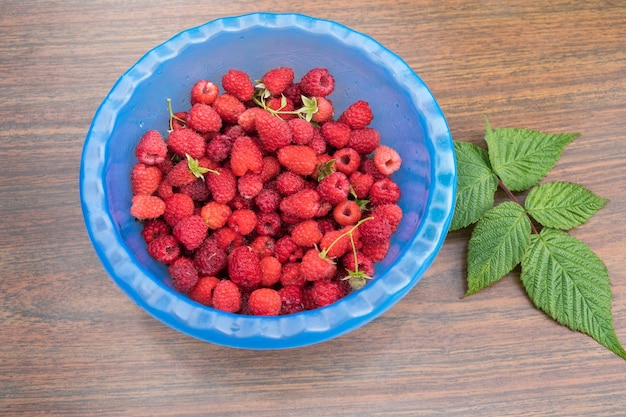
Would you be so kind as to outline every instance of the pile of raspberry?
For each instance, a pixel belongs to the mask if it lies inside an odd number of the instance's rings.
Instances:
[[[130,179],[133,194],[130,212],[143,226],[142,233],[150,256],[168,266],[172,287],[197,302],[226,312],[254,315],[284,315],[326,306],[363,287],[373,276],[375,263],[386,257],[392,235],[403,217],[402,209],[397,205],[401,190],[391,176],[400,167],[401,158],[394,149],[381,144],[379,131],[369,126],[374,116],[368,102],[356,100],[337,117],[330,97],[336,81],[326,68],[313,68],[296,82],[292,68],[277,66],[253,82],[247,73],[232,68],[221,79],[222,90],[210,80],[198,80],[191,90],[188,110],[174,112],[169,99],[169,129],[165,138],[157,129],[145,132],[136,146],[137,162],[132,169]]]

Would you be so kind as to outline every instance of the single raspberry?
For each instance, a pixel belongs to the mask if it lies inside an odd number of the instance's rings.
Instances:
[[[236,194],[234,198],[228,203],[231,207],[234,210],[243,209],[247,209],[251,210],[255,209],[254,202],[254,200],[252,199],[245,198],[239,194]]]
[[[248,172],[240,177],[237,182],[237,186],[238,192],[240,196],[246,199],[251,199],[256,197],[263,188],[264,183],[261,178],[260,174],[256,174]]]
[[[281,199],[280,194],[275,190],[271,189],[263,188],[257,195],[254,199],[255,204],[261,212],[272,212],[278,210]]]
[[[177,222],[173,228],[172,233],[176,238],[187,250],[192,251],[202,244],[207,234],[208,228],[207,224],[204,221],[199,215],[193,215],[186,217]]]
[[[247,135],[247,133],[243,127],[237,124],[229,124],[222,129],[222,133],[232,138],[232,139],[236,139],[238,137]]]
[[[195,103],[189,111],[187,122],[189,128],[201,133],[219,132],[222,127],[222,119],[216,110],[210,105],[199,103]]]
[[[288,124],[292,132],[292,140],[294,144],[299,145],[304,145],[308,144],[313,137],[315,129],[312,124],[303,119],[299,118],[295,118],[288,121]]]
[[[283,95],[292,101],[295,105],[299,106],[303,105],[301,95],[302,97],[302,92],[299,83],[294,82],[290,84],[283,90],[282,95]]]
[[[287,285],[289,286],[284,286],[277,291],[281,297],[282,303],[280,314],[282,315],[291,314],[303,311],[302,296],[302,291],[300,286],[292,285]]]
[[[174,287],[177,291],[184,293],[188,292],[197,284],[199,276],[192,260],[186,257],[181,256],[168,266],[168,271]]]
[[[135,154],[139,162],[140,162],[146,165],[156,165],[161,163],[166,159],[167,153],[167,145],[158,131],[154,130],[150,130],[142,135],[135,149]]]
[[[347,175],[350,175],[358,170],[361,162],[361,158],[358,152],[352,148],[346,147],[339,149],[332,155],[335,160],[335,169]]]
[[[305,185],[305,181],[303,177],[290,171],[283,171],[276,179],[276,189],[281,195],[286,196],[294,194],[304,189]]]
[[[360,100],[353,103],[347,108],[344,111],[340,116],[338,120],[348,125],[353,129],[362,129],[369,125],[373,119],[373,114],[368,102]]]
[[[231,207],[226,204],[220,203],[213,201],[209,201],[201,208],[200,215],[205,223],[207,224],[208,228],[212,230],[216,230],[221,228],[227,223],[228,219],[232,213]]]
[[[276,212],[260,212],[257,217],[257,222],[255,228],[256,234],[263,236],[276,236],[280,233],[282,225],[282,221],[280,215]]]
[[[256,132],[256,118],[259,113],[267,112],[265,110],[259,107],[250,107],[245,110],[242,114],[240,114],[237,120],[237,124],[243,128],[247,133],[251,134]]]
[[[374,182],[370,190],[369,197],[370,201],[373,205],[390,204],[394,204],[398,202],[401,194],[399,186],[394,181],[389,178],[384,178]]]
[[[359,169],[360,172],[371,175],[374,181],[384,178],[387,178],[388,176],[381,173],[376,166],[373,158],[369,157],[363,157]]]
[[[320,197],[317,191],[310,189],[304,189],[294,194],[286,197],[280,203],[279,208],[281,212],[287,215],[302,219],[306,219],[313,218],[317,213],[320,207]]]
[[[197,202],[203,202],[208,200],[210,195],[209,190],[207,189],[205,181],[201,179],[196,179],[195,181],[189,184],[180,187],[179,192],[185,194],[189,195],[192,199]]]
[[[132,197],[130,212],[132,216],[139,220],[154,219],[160,217],[165,211],[166,205],[162,199],[156,196],[143,194],[139,194]]]
[[[179,243],[173,235],[164,235],[153,240],[147,245],[147,249],[150,256],[161,263],[168,265],[174,262],[181,255],[181,248]]]
[[[181,187],[190,184],[194,182],[198,179],[194,174],[189,168],[188,160],[182,159],[173,166],[166,176],[166,180],[169,185],[176,187]]]
[[[273,115],[266,111],[258,112],[255,119],[255,125],[262,145],[267,151],[272,152],[290,144],[292,140],[292,135],[291,130],[287,122]]]
[[[315,68],[310,70],[301,78],[300,85],[301,90],[306,96],[325,97],[329,95],[334,91],[335,83],[334,78],[326,68]]]
[[[294,79],[294,73],[293,69],[286,67],[277,67],[270,70],[263,75],[262,81],[266,88],[272,95],[276,96],[280,95],[284,91],[286,87],[293,83]]]
[[[328,145],[326,141],[321,133],[321,128],[314,129],[314,134],[311,140],[309,141],[308,146],[310,147],[319,155],[326,153]]]
[[[252,292],[248,300],[248,305],[252,314],[258,316],[274,316],[279,315],[282,305],[282,298],[276,290],[269,288],[259,288]]]
[[[393,148],[383,145],[379,145],[374,151],[374,155],[373,157],[374,163],[378,170],[384,175],[390,175],[397,171],[401,167],[402,160],[399,154]]]
[[[257,224],[257,216],[253,210],[247,209],[238,209],[233,211],[227,222],[230,228],[236,232],[241,234],[245,236],[254,231]]]
[[[173,227],[182,219],[194,214],[195,205],[192,199],[188,194],[176,193],[165,201],[165,210],[163,214],[163,218],[169,226]]]
[[[306,281],[328,280],[336,273],[337,268],[335,263],[327,258],[322,258],[317,248],[311,248],[303,256],[301,263],[300,273]]]
[[[247,172],[250,172],[258,174],[262,171],[263,165],[263,157],[258,144],[255,140],[247,136],[242,136],[234,140],[231,152],[230,167],[235,176],[240,177]]]
[[[263,157],[263,167],[260,175],[264,184],[273,179],[281,172],[282,168],[278,160],[274,155],[268,155]]]
[[[357,251],[356,264],[355,263],[355,258],[353,253],[348,253],[342,257],[341,262],[345,269],[352,272],[360,271],[370,277],[372,277],[374,273],[374,265],[372,261],[360,251]]]
[[[162,173],[160,169],[155,166],[146,165],[142,163],[136,163],[131,171],[131,187],[133,195],[142,194],[150,195],[156,192],[161,181]]]
[[[295,262],[302,258],[303,252],[301,247],[294,241],[292,237],[288,235],[284,235],[276,241],[275,250],[275,254],[278,260],[283,264],[287,262]]]
[[[300,269],[301,265],[300,262],[288,262],[283,264],[280,279],[280,283],[283,287],[290,286],[296,286],[301,287],[305,285],[306,281],[300,273]]]
[[[313,149],[306,145],[288,145],[278,149],[278,159],[282,166],[283,166],[288,170],[298,175],[307,176],[313,174],[317,165],[317,154]]]
[[[262,271],[260,265],[260,260],[258,254],[252,250],[247,246],[241,246],[234,249],[230,254],[228,258],[228,273],[232,282],[242,288],[252,289],[260,284],[262,276]]]
[[[361,129],[351,130],[350,139],[348,143],[348,146],[354,149],[361,155],[366,155],[374,151],[380,144],[380,135],[377,129],[370,128],[365,128]]]
[[[273,257],[275,252],[275,239],[270,236],[258,236],[248,245],[255,251],[256,251],[261,259],[265,257]]]
[[[321,133],[324,138],[328,144],[336,148],[341,148],[345,147],[348,143],[350,139],[350,135],[351,129],[347,124],[339,122],[333,121],[326,121],[321,127]]]
[[[350,184],[347,176],[343,172],[337,171],[325,177],[320,181],[317,187],[317,190],[320,196],[323,200],[327,201],[333,205],[335,205],[347,199],[350,192]]]
[[[156,195],[162,199],[164,201],[166,200],[174,194],[174,187],[169,183],[167,179],[163,180],[162,180],[156,192]]]
[[[161,236],[167,235],[171,233],[170,228],[162,219],[156,218],[154,219],[149,219],[143,222],[143,226],[141,234],[145,242],[149,243],[153,240]]]
[[[322,218],[327,216],[333,209],[333,205],[329,202],[325,200],[321,200],[320,203],[320,207],[314,217],[318,218]]]
[[[227,93],[235,97],[242,102],[251,100],[254,93],[254,86],[247,73],[243,71],[235,69],[230,69],[222,78],[222,86]]]
[[[233,249],[237,247],[242,246],[244,242],[244,236],[227,226],[215,230],[211,235],[211,238],[214,239],[217,244],[228,253]]]
[[[200,275],[207,276],[215,276],[227,266],[227,252],[218,243],[216,239],[209,237],[194,251],[193,260],[196,267]]]
[[[225,160],[229,157],[234,143],[234,139],[227,135],[223,134],[218,134],[207,143],[205,153],[208,158],[213,161],[217,162],[221,162]]]
[[[336,230],[336,225],[334,221],[328,218],[322,218],[318,220],[318,226],[323,235],[332,230]]]
[[[190,98],[190,103],[192,106],[197,103],[209,105],[213,103],[217,97],[219,93],[219,87],[211,81],[207,80],[198,80],[192,88]]]
[[[334,107],[332,101],[326,98],[322,97],[315,97],[317,104],[317,109],[316,113],[314,113],[312,117],[312,121],[318,123],[323,123],[331,120],[334,116]]]
[[[361,210],[359,206],[355,201],[346,199],[335,206],[333,210],[333,217],[338,224],[342,226],[347,226],[356,224],[361,218]]]
[[[396,204],[382,204],[374,207],[372,211],[371,215],[375,217],[382,217],[386,219],[390,225],[392,232],[395,232],[403,217],[403,211],[401,207]]]
[[[231,94],[226,93],[217,97],[212,106],[213,108],[221,118],[223,122],[228,123],[237,123],[238,118],[246,109],[245,105],[241,101]]]
[[[305,220],[295,225],[291,231],[291,236],[296,244],[302,247],[309,247],[313,246],[319,242],[322,237],[322,233],[320,229],[316,220]]]
[[[311,296],[313,301],[317,307],[323,307],[331,304],[337,301],[342,298],[344,294],[338,282],[332,281],[319,280],[314,282],[311,288]]]
[[[205,276],[199,278],[196,284],[188,293],[189,298],[199,303],[208,306],[212,306],[213,294],[214,289],[219,281],[219,278],[212,276]]]
[[[260,285],[264,287],[270,287],[279,282],[282,270],[282,265],[275,256],[266,256],[260,259],[260,264],[262,275]]]
[[[380,216],[381,217],[373,217],[359,225],[359,231],[363,240],[364,239],[369,244],[379,244],[389,240],[392,232],[391,227],[388,222],[384,217]]]
[[[378,262],[384,259],[387,254],[390,247],[390,242],[388,241],[376,244],[365,241],[361,248],[361,250],[365,256],[366,256],[373,262]]]
[[[205,155],[206,147],[205,140],[201,135],[190,129],[180,129],[174,130],[169,134],[167,141],[167,146],[171,152],[183,158],[184,158],[188,155],[195,159],[199,159]]]
[[[215,309],[231,313],[236,313],[241,309],[242,303],[242,295],[238,286],[230,280],[222,280],[218,282],[213,290],[213,298],[212,302]]]
[[[225,204],[230,202],[234,198],[237,193],[236,182],[236,178],[231,169],[226,167],[216,167],[217,174],[207,175],[206,180],[207,186],[212,195],[213,200],[219,203]]]

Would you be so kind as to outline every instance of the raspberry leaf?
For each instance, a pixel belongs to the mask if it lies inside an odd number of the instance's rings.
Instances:
[[[470,295],[496,282],[512,270],[515,266],[519,264],[530,241],[531,227],[529,219],[520,205],[512,202],[504,202],[487,211],[477,223],[473,231],[468,247],[468,290],[466,295]]]
[[[539,235],[533,235],[530,244],[522,261],[521,279],[528,295],[536,307],[561,324],[571,329],[588,335],[625,360],[626,354],[615,333],[611,311],[612,296],[607,268],[598,256],[584,243],[563,231],[551,228],[544,228]]]
[[[450,229],[457,230],[476,222],[486,211],[493,207],[494,201],[494,195],[497,188],[497,178],[491,168],[487,151],[471,143],[454,141],[458,171],[457,184],[457,196],[455,209]]]
[[[499,128],[492,130],[486,118],[486,128],[485,139],[489,148],[488,152],[491,165],[496,174],[511,191],[524,191],[538,183],[552,168],[560,156],[564,148],[572,141],[580,135],[579,133],[563,134],[548,134],[528,129],[508,128]]]
[[[571,229],[585,223],[599,210],[607,203],[606,199],[600,197],[581,185],[569,182],[552,182],[539,185],[531,189],[525,201],[525,207],[527,211],[533,218],[544,226],[566,230]]]

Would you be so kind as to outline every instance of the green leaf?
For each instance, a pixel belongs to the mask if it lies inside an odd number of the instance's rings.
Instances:
[[[559,323],[571,329],[588,335],[625,360],[626,354],[615,333],[611,311],[612,296],[607,268],[602,261],[587,245],[563,231],[545,227],[539,234],[532,236],[530,245],[522,261],[521,280],[533,304]]]
[[[497,177],[493,172],[490,165],[487,151],[469,142],[460,142],[454,141],[457,165],[457,192],[455,209],[450,229],[457,230],[477,221],[486,211],[493,207],[494,201],[494,195],[497,188]]]
[[[510,191],[523,191],[538,183],[550,170],[556,163],[565,147],[580,134],[576,133],[568,134],[548,134],[528,129],[506,128],[499,128],[492,130],[487,120],[485,137],[489,150],[489,158],[494,171]]]
[[[531,227],[529,219],[520,205],[512,202],[504,202],[486,212],[484,216],[479,220],[474,229],[468,245],[468,290],[466,295],[470,295],[494,283],[512,270],[521,260],[530,241]]]
[[[587,222],[594,214],[606,204],[607,200],[600,197],[581,185],[569,182],[553,182],[539,185],[531,189],[525,201],[525,208],[532,217],[544,226],[560,229],[568,230]]]

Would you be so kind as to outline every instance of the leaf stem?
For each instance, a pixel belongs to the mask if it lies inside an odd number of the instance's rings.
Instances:
[[[510,198],[517,204],[524,208],[524,206],[503,182],[498,176],[498,184],[507,195]],[[538,235],[539,233],[534,224],[531,218],[530,220],[529,218],[531,227],[533,233]],[[528,216],[526,212],[524,213]]]

